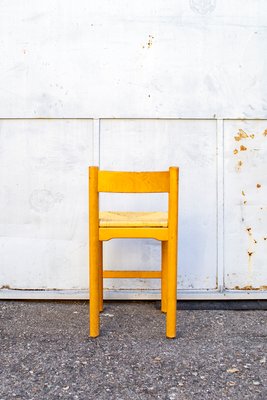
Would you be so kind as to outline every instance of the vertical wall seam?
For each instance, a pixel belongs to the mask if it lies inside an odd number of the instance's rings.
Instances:
[[[217,139],[217,275],[217,289],[221,292],[223,291],[225,286],[224,267],[224,119],[217,119],[216,129]]]
[[[98,119],[93,119],[93,165],[95,166],[99,166],[100,162],[100,120]]]
[[[101,164],[101,155],[100,151],[101,147],[101,119],[97,120],[99,121],[98,128],[98,162],[99,168],[101,167],[100,162]]]

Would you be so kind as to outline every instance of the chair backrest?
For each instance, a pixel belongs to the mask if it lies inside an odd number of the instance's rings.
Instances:
[[[159,172],[121,172],[103,171],[99,171],[98,176],[98,191],[101,192],[133,193],[152,193],[169,192],[169,171]]]
[[[169,207],[168,205],[169,217],[173,215],[174,220],[177,219],[178,195],[179,167],[170,167],[169,171],[153,172],[129,172],[107,171],[101,170],[97,166],[89,167],[89,192],[92,213],[94,212],[95,216],[98,215],[98,192],[126,193],[169,193]]]

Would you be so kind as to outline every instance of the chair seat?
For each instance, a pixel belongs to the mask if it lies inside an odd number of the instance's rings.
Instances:
[[[99,226],[102,227],[168,227],[168,212],[99,212]]]

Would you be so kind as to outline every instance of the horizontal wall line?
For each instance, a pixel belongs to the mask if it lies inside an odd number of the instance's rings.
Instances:
[[[5,300],[82,300],[88,300],[88,290],[14,290],[10,289],[10,290],[5,289],[0,291],[0,299]],[[267,291],[263,291],[253,290],[249,291],[241,290],[225,290],[221,292],[214,290],[178,290],[177,295],[179,304],[179,300],[217,300],[267,300]],[[119,290],[105,290],[104,297],[107,300],[160,300],[160,290]]]
[[[93,116],[83,117],[0,117],[0,121],[11,120],[190,120],[188,121],[197,120],[209,120],[215,121],[219,120],[234,121],[238,120],[245,121],[252,121],[256,120],[259,121],[263,121],[267,120],[267,114],[266,117],[251,117],[247,118],[241,117],[223,117],[219,116],[213,117],[212,116],[208,117],[154,117],[116,117],[112,116],[108,117]]]

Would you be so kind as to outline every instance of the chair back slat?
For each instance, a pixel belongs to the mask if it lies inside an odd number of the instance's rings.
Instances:
[[[157,172],[127,172],[99,171],[98,176],[98,192],[131,193],[160,193],[169,192],[170,182],[169,175],[169,171]]]

